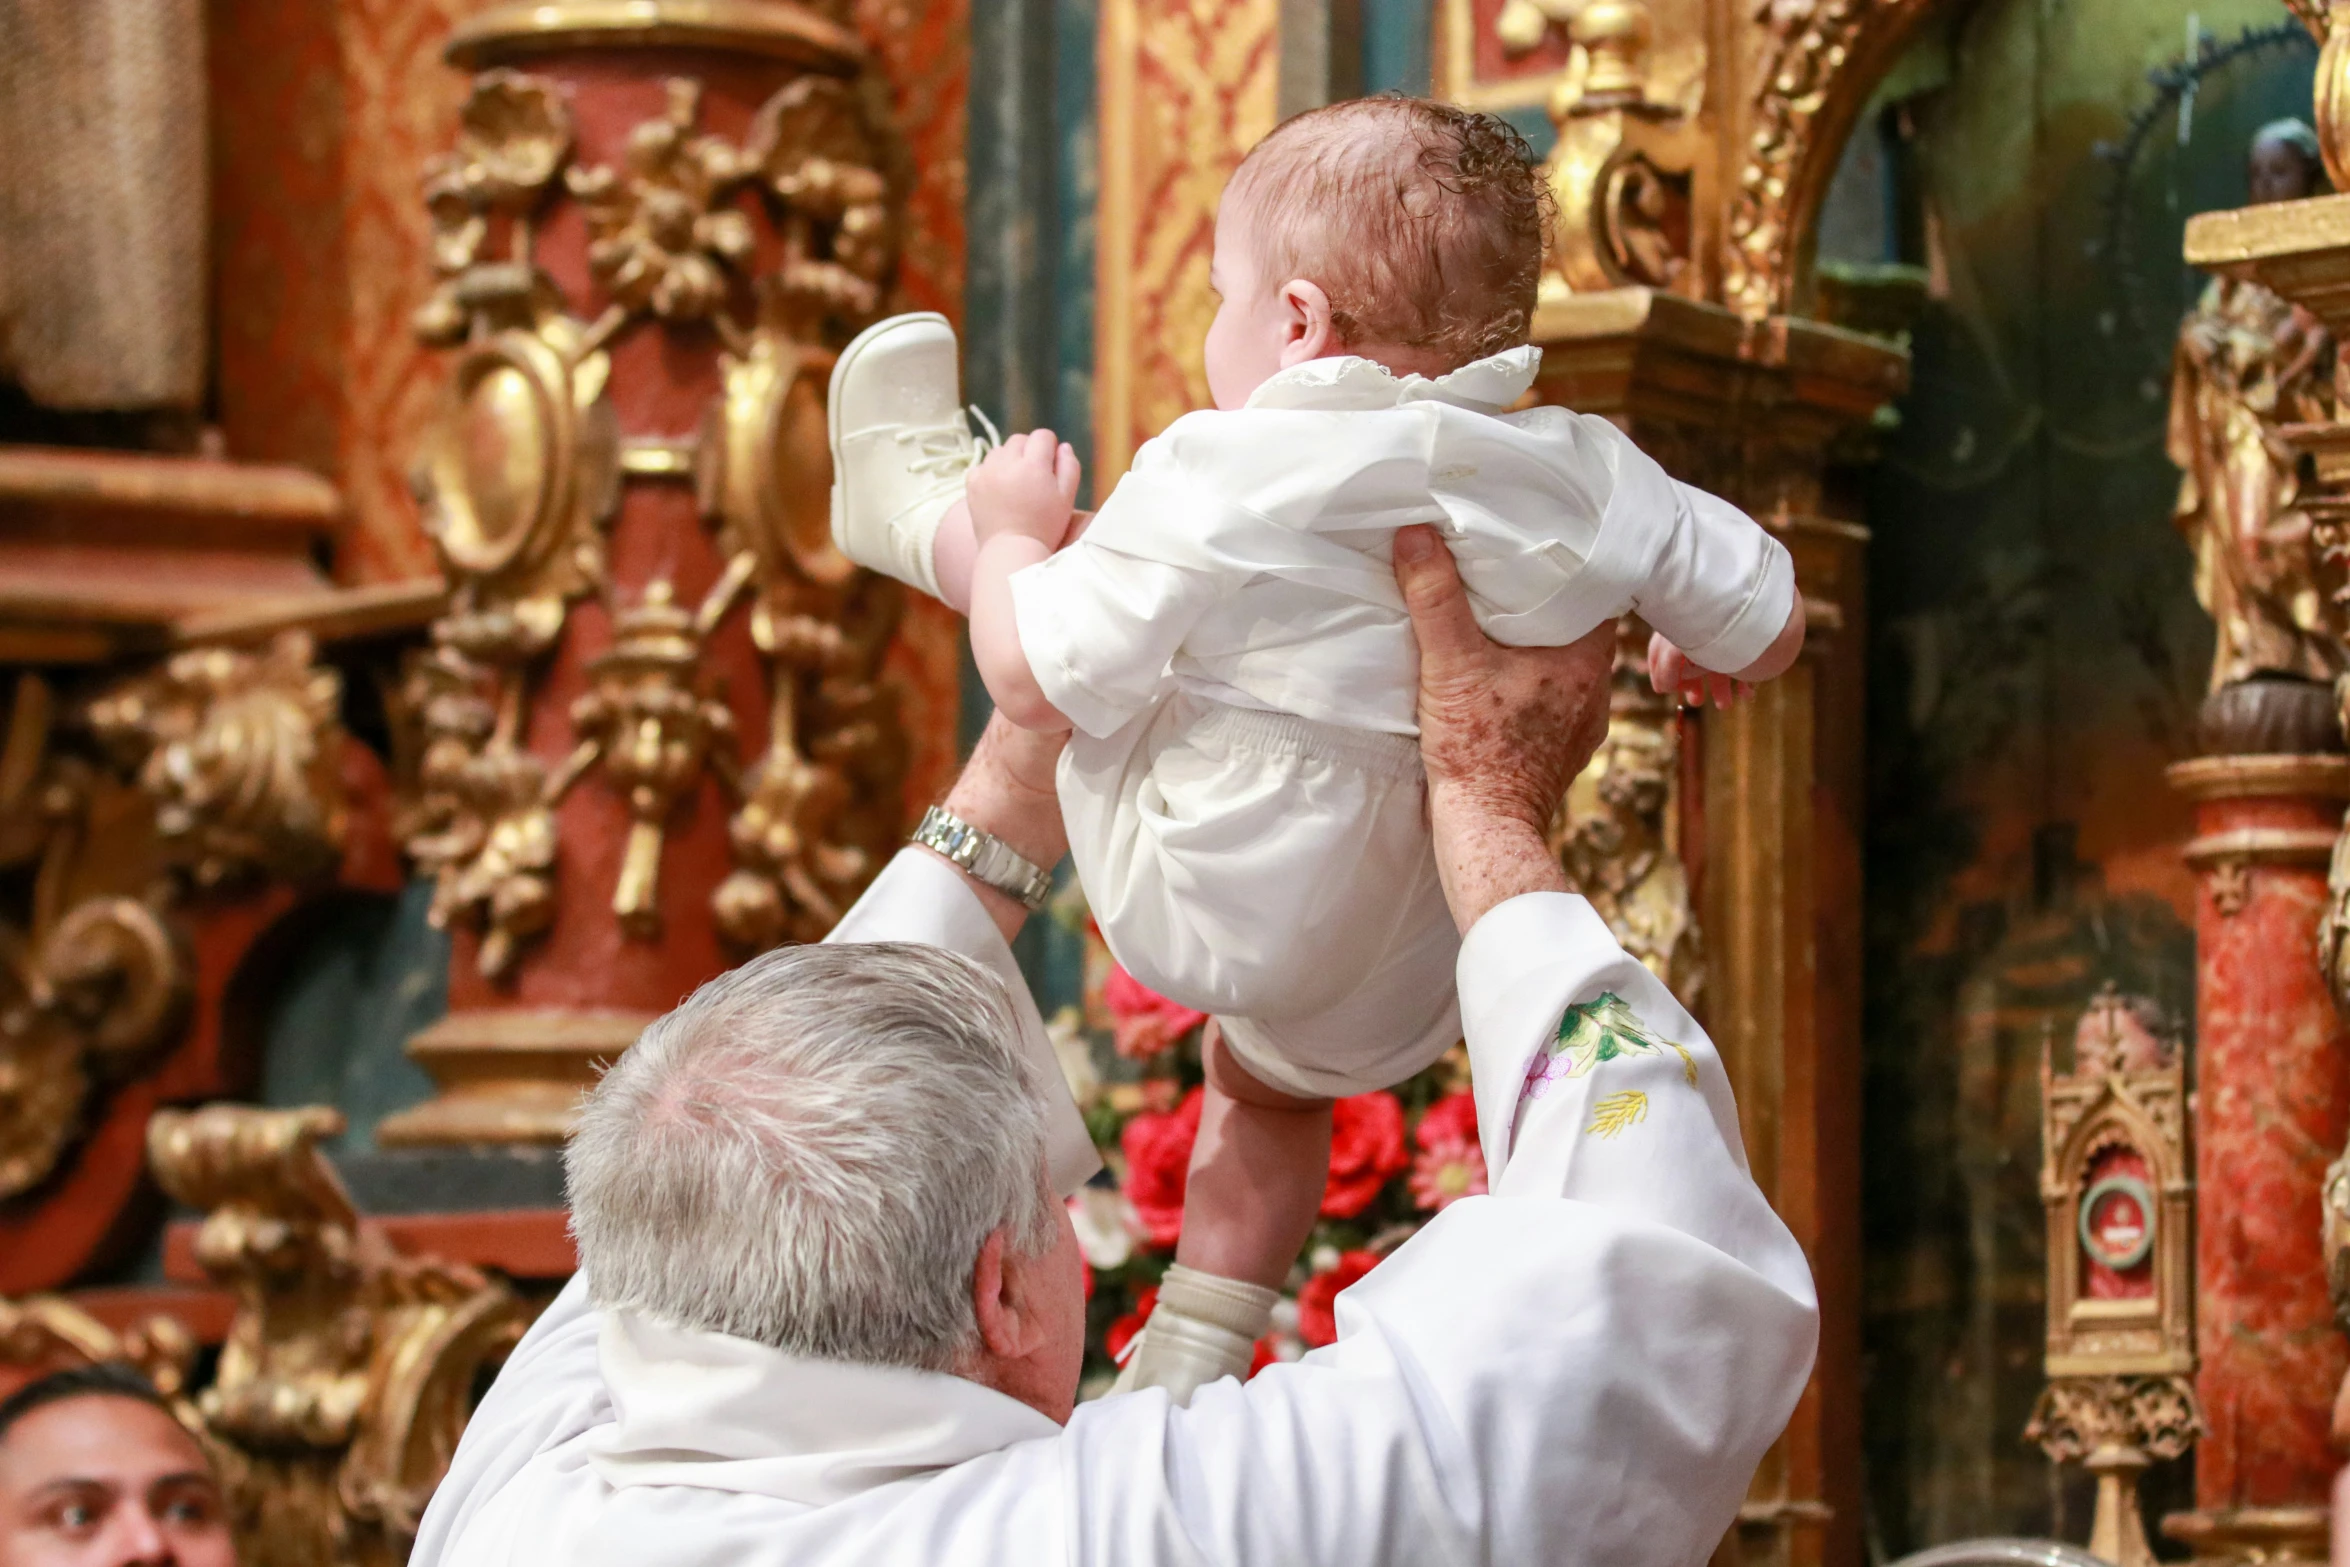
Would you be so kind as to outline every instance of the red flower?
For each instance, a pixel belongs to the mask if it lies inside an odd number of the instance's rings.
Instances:
[[[1478,1138],[1475,1105],[1469,1094],[1453,1094],[1437,1102],[1424,1114],[1414,1132],[1421,1151],[1413,1165],[1409,1185],[1415,1203],[1424,1210],[1439,1211],[1463,1196],[1482,1194],[1488,1191],[1488,1173]]]
[[[1256,1340],[1251,1364],[1242,1380],[1247,1380],[1269,1366],[1278,1363],[1279,1358],[1271,1338],[1267,1337]]]
[[[1326,1218],[1352,1218],[1362,1213],[1376,1198],[1382,1186],[1409,1166],[1401,1104],[1390,1092],[1375,1092],[1338,1099],[1333,1106],[1333,1127],[1329,1170],[1320,1212]]]
[[[1145,986],[1120,965],[1114,965],[1103,989],[1103,1003],[1113,1019],[1114,1045],[1119,1055],[1132,1059],[1147,1059],[1162,1053],[1205,1022],[1208,1014],[1178,1005]]]
[[[1104,1349],[1114,1362],[1118,1360],[1134,1337],[1142,1328],[1155,1307],[1159,1291],[1157,1285],[1145,1285],[1136,1292],[1135,1309],[1112,1320],[1104,1334]]]
[[[1127,1167],[1124,1188],[1148,1242],[1159,1247],[1173,1246],[1180,1234],[1187,1173],[1200,1122],[1203,1090],[1194,1088],[1172,1112],[1140,1112],[1127,1121],[1120,1136]]]
[[[1469,1093],[1454,1093],[1441,1098],[1424,1113],[1415,1130],[1416,1138],[1423,1150],[1443,1141],[1464,1140],[1475,1141],[1478,1136],[1478,1121],[1474,1099]]]
[[[1354,1250],[1341,1253],[1333,1267],[1310,1278],[1300,1290],[1297,1299],[1299,1337],[1311,1348],[1334,1343],[1337,1335],[1334,1317],[1334,1302],[1337,1295],[1371,1271],[1380,1260],[1376,1253]]]

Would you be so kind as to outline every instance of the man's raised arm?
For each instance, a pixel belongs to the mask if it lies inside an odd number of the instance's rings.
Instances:
[[[1182,1411],[1147,1392],[1080,1408],[1067,1433],[1081,1562],[1519,1563],[1694,1567],[1732,1524],[1755,1464],[1783,1426],[1809,1373],[1817,1313],[1805,1259],[1746,1173],[1728,1081],[1707,1037],[1566,884],[1542,837],[1554,805],[1604,733],[1614,628],[1567,649],[1504,650],[1478,632],[1448,555],[1430,533],[1399,534],[1396,571],[1422,645],[1422,742],[1440,870],[1465,940],[1457,974],[1493,1195],[1456,1201],[1337,1301],[1338,1343],[1250,1380],[1209,1385]]]

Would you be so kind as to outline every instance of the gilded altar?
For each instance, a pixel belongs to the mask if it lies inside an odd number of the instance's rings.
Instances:
[[[0,1017],[0,1338],[17,1366],[122,1355],[150,1368],[219,1453],[258,1560],[399,1560],[476,1389],[571,1263],[545,1161],[593,1071],[690,987],[750,953],[824,932],[951,772],[959,733],[957,628],[830,546],[823,398],[832,355],[858,326],[894,308],[956,308],[965,259],[1012,240],[963,221],[983,200],[1090,201],[1092,327],[1076,386],[1101,494],[1141,440],[1201,400],[1208,233],[1224,175],[1280,115],[1345,87],[1350,7],[1331,0],[1103,0],[1091,63],[1097,186],[1048,197],[1001,144],[966,148],[975,38],[1004,20],[946,0],[658,0],[376,5],[214,7],[204,117],[215,175],[192,220],[214,256],[212,385],[181,409],[202,431],[135,456],[0,446],[0,654],[12,667],[0,767],[8,995]],[[1673,713],[1625,662],[1606,747],[1557,820],[1561,859],[1631,949],[1704,1014],[1733,1071],[1756,1175],[1816,1261],[1825,1323],[1816,1384],[1755,1484],[1726,1559],[1859,1561],[1859,724],[1867,530],[1843,486],[1909,371],[1898,344],[1821,319],[1812,236],[1846,137],[1933,0],[1435,0],[1427,17],[1438,94],[1545,117],[1560,220],[1536,329],[1546,360],[1536,396],[1611,416],[1678,475],[1736,499],[1790,545],[1814,620],[1806,662],[1728,713]],[[420,1078],[381,1116],[272,1100],[265,1015],[311,922],[416,888],[446,1004],[399,1043]],[[424,1211],[377,1210],[359,1167],[443,1172]]]

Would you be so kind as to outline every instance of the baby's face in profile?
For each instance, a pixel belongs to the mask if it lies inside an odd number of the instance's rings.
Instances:
[[[1239,203],[1228,199],[1219,207],[1209,279],[1221,302],[1205,338],[1205,368],[1214,405],[1221,410],[1238,410],[1261,384],[1286,365],[1282,354],[1293,336],[1297,315],[1285,305],[1277,281],[1265,279]]]
[[[1299,277],[1281,277],[1268,268],[1250,220],[1250,204],[1229,194],[1219,208],[1209,279],[1221,302],[1205,339],[1205,368],[1214,405],[1221,410],[1241,409],[1258,387],[1277,372],[1309,360],[1355,352],[1336,334],[1328,295],[1318,283]]]

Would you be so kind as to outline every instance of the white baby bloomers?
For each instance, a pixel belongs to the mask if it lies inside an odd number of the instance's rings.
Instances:
[[[1259,1079],[1297,1095],[1334,1097],[1387,1086],[1423,1068],[1460,1036],[1452,978],[1459,944],[1436,876],[1416,740],[1417,647],[1391,569],[1394,530],[1430,522],[1448,541],[1486,633],[1506,645],[1562,645],[1631,610],[1709,669],[1734,673],[1763,655],[1790,615],[1795,585],[1788,552],[1735,506],[1670,478],[1607,420],[1552,407],[1505,413],[1532,385],[1540,350],[1523,346],[1429,381],[1353,357],[1310,361],[1274,375],[1238,411],[1190,413],[1148,443],[1078,541],[1010,579],[1021,644],[1046,697],[1076,726],[1057,778],[1077,873],[1110,951],[1142,984],[1221,1019],[1228,1044]]]

